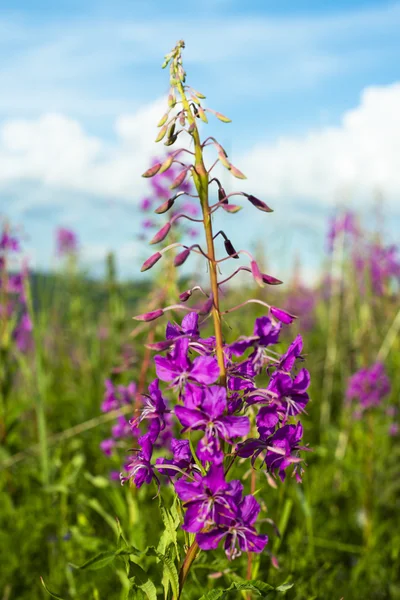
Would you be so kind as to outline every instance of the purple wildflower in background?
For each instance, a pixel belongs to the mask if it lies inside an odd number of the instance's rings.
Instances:
[[[71,230],[64,227],[59,227],[56,231],[56,249],[58,256],[62,257],[68,255],[76,253],[78,248],[78,241],[76,233]]]
[[[385,396],[389,395],[391,388],[390,381],[385,371],[384,365],[378,362],[369,367],[363,368],[350,377],[346,392],[346,397],[349,402],[357,401],[356,408],[356,416],[361,416],[364,411],[371,408],[379,406]]]
[[[329,224],[329,229],[327,237],[328,247],[329,252],[332,252],[334,247],[335,242],[339,235],[346,234],[351,237],[357,237],[359,234],[359,229],[356,220],[355,215],[351,212],[345,212],[343,213],[331,218]]]

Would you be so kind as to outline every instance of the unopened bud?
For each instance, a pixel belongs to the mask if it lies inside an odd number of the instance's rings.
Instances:
[[[278,285],[283,283],[282,281],[267,274],[262,274],[262,278],[264,283],[270,285]]]
[[[202,107],[200,106],[198,106],[198,111],[200,119],[205,123],[208,123],[208,120],[204,111]]]
[[[199,107],[201,104],[199,98],[198,98],[194,95],[192,94],[190,97],[192,101],[196,103]]]
[[[192,133],[195,130],[196,126],[195,122],[193,122],[189,125],[188,129],[188,133]]]
[[[225,249],[228,255],[236,259],[240,258],[239,257],[236,251],[233,246],[233,245],[229,239],[225,239],[224,241]]]
[[[270,309],[270,313],[279,321],[285,324],[289,324],[293,322],[296,317],[296,316],[289,313],[288,312],[273,306],[271,306]]]
[[[177,139],[178,135],[179,134],[175,134],[167,139],[164,143],[165,146],[170,146],[174,144]]]
[[[186,168],[182,170],[176,178],[175,178],[170,187],[170,189],[174,189],[178,187],[182,184],[186,177],[188,170],[187,168]]]
[[[174,197],[167,200],[156,209],[155,210],[154,212],[157,214],[163,214],[169,210],[174,204],[175,200],[175,197]]]
[[[168,128],[165,124],[160,130],[155,140],[156,143],[160,141],[164,138]]]
[[[201,99],[205,99],[206,97],[205,95],[192,88],[191,87],[192,92],[199,98]]]
[[[213,295],[211,292],[210,296],[206,302],[199,308],[197,312],[201,315],[205,315],[209,314],[213,307],[214,303],[213,299]]]
[[[231,165],[226,156],[223,152],[218,152],[218,157],[221,163],[229,170],[231,169]]]
[[[169,169],[172,164],[175,157],[174,158],[174,154],[170,154],[170,155],[162,164],[160,168],[158,173],[160,174],[164,172]]]
[[[234,214],[242,210],[242,208],[241,206],[227,203],[222,205],[223,210],[229,213]]]
[[[185,248],[185,249],[176,255],[174,259],[174,266],[178,267],[182,265],[187,259],[191,251],[190,248]]]
[[[166,223],[155,235],[149,243],[152,244],[156,244],[164,240],[168,234],[171,228],[171,227],[170,223]]]
[[[251,272],[255,280],[260,287],[264,287],[264,283],[261,272],[256,261],[252,260],[250,264]]]
[[[218,190],[218,198],[219,202],[221,202],[225,204],[228,204],[228,198],[226,197],[227,195],[223,187],[221,185]]]
[[[172,108],[176,105],[176,100],[175,95],[171,92],[168,97],[168,106]]]
[[[192,290],[190,289],[183,292],[179,295],[179,298],[181,302],[186,302],[192,295]]]
[[[155,165],[151,167],[141,175],[143,176],[141,177],[150,178],[156,175],[159,171],[162,165],[160,164],[162,163],[156,163]]]
[[[227,123],[232,122],[230,121],[232,120],[218,112],[215,112],[215,116],[221,121],[225,123]]]
[[[157,252],[148,258],[143,264],[141,268],[141,272],[142,272],[146,271],[154,266],[162,257],[161,253]]]
[[[153,311],[146,313],[133,317],[134,320],[148,322],[156,319],[160,317],[165,313],[162,309],[158,309]]]
[[[184,127],[186,122],[186,119],[184,111],[182,111],[179,116],[179,122],[182,127]]]
[[[233,175],[237,178],[241,179],[245,179],[247,178],[241,171],[231,164],[230,167],[231,167],[230,170]]]
[[[243,195],[247,197],[247,198],[256,208],[260,210],[268,213],[273,212],[273,209],[272,209],[264,202],[254,196],[249,194],[243,193]]]
[[[168,118],[168,113],[165,113],[158,123],[157,126],[158,127],[162,127],[166,122]]]

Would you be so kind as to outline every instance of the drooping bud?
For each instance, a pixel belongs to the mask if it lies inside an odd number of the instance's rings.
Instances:
[[[243,195],[247,197],[247,198],[256,208],[260,210],[268,213],[273,212],[273,209],[272,209],[264,202],[252,195],[251,194],[243,193]]]
[[[174,205],[176,197],[174,197],[167,200],[158,207],[154,212],[157,214],[163,214],[166,212]]]
[[[156,310],[133,317],[134,320],[140,321],[149,322],[156,319],[160,317],[165,313],[162,309],[158,309]]]
[[[160,174],[164,172],[169,169],[172,164],[175,157],[175,155],[174,154],[170,154],[166,160],[162,163],[161,168],[160,168],[158,173]]]
[[[229,123],[232,122],[231,119],[230,119],[227,117],[218,112],[215,112],[215,116],[221,121],[225,123]]]
[[[193,102],[195,102],[199,107],[201,104],[199,98],[197,97],[193,94],[191,94],[190,97]]]
[[[179,131],[178,133],[168,138],[164,143],[165,146],[170,146],[174,144],[177,139]]]
[[[174,180],[170,186],[170,188],[171,190],[176,188],[180,186],[182,184],[186,177],[188,170],[188,168],[184,168]]]
[[[151,167],[141,175],[143,176],[141,177],[150,178],[156,175],[159,171],[162,165],[160,164],[162,163],[156,163],[155,165]]]
[[[197,312],[201,315],[208,315],[212,309],[214,304],[213,295],[211,292],[210,296],[206,302],[199,308]]]
[[[242,210],[242,206],[226,203],[228,204],[223,204],[221,205],[224,211],[228,212],[229,213],[234,214]]]
[[[166,223],[155,235],[149,243],[152,244],[150,245],[159,243],[165,239],[169,232],[171,228],[171,227],[170,223]]]
[[[229,161],[227,159],[226,154],[222,152],[218,152],[218,157],[223,166],[224,166],[229,170],[231,169],[231,165]]]
[[[282,281],[267,274],[264,274],[263,272],[262,277],[263,281],[265,284],[272,285],[278,285],[283,283]]]
[[[179,115],[179,122],[182,127],[184,127],[186,122],[186,118],[185,113],[186,112],[182,111],[181,112]]]
[[[187,259],[191,252],[190,248],[185,248],[185,249],[176,255],[174,259],[174,266],[177,267],[181,266]]]
[[[270,309],[270,313],[279,321],[285,324],[289,324],[293,322],[296,317],[296,316],[289,313],[288,312],[273,306],[271,306]]]
[[[225,204],[228,204],[228,198],[226,197],[227,195],[223,187],[221,185],[218,189],[218,198],[219,202],[221,202]]]
[[[165,341],[160,341],[158,342],[145,344],[145,347],[152,350],[159,351],[163,351],[171,347],[172,343],[174,343],[170,340],[163,340]]]
[[[199,98],[202,99],[206,99],[206,96],[203,94],[192,88],[191,87],[192,92]]]
[[[189,125],[188,129],[188,133],[190,133],[190,134],[195,130],[196,126],[195,122],[193,122]]]
[[[240,258],[232,244],[232,243],[229,239],[225,239],[224,241],[225,249],[228,255],[236,259]]]
[[[168,106],[172,108],[176,105],[176,99],[174,94],[171,90],[171,92],[168,97]]]
[[[157,127],[162,127],[166,122],[168,118],[168,113],[165,113],[157,125]]]
[[[252,260],[250,264],[251,272],[253,276],[253,277],[259,286],[262,287],[264,286],[264,283],[261,271],[260,270],[256,261]]]
[[[179,298],[181,302],[185,302],[191,297],[193,292],[191,291],[193,290],[189,289],[183,292],[179,295]]]
[[[230,166],[230,170],[233,175],[237,178],[242,179],[246,179],[247,177],[237,168],[231,164]]]
[[[167,125],[164,125],[160,130],[155,140],[156,143],[160,141],[164,138],[168,128]]]
[[[198,106],[198,111],[200,119],[205,123],[208,123],[208,120],[206,116],[205,112],[201,106]]]
[[[162,257],[161,253],[157,252],[148,258],[143,264],[141,268],[141,272],[142,272],[146,271],[154,266]]]

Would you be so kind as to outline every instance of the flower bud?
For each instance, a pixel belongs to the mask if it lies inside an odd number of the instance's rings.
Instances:
[[[161,119],[160,120],[157,126],[158,127],[162,127],[166,122],[168,118],[168,113],[165,113]]]
[[[208,123],[208,120],[204,111],[202,107],[200,106],[198,106],[198,111],[200,119],[205,123]]]
[[[239,256],[233,246],[233,245],[229,239],[225,239],[224,241],[225,249],[228,255],[238,260]]]
[[[189,125],[188,129],[188,133],[192,133],[195,130],[196,126],[195,122],[193,122]]]
[[[215,112],[215,116],[221,121],[225,123],[230,123],[231,121],[232,120],[218,112]]]
[[[222,153],[224,152],[219,151],[218,153],[218,157],[223,166],[224,166],[229,170],[231,169],[231,165],[227,159],[226,154]]]
[[[142,272],[146,271],[154,266],[162,257],[161,253],[157,252],[148,258],[143,264],[141,268],[141,272]]]
[[[191,94],[190,96],[191,100],[197,104],[199,106],[201,106],[200,100],[195,95]]]
[[[179,298],[181,302],[186,302],[192,295],[192,291],[193,290],[189,289],[183,292],[179,295]]]
[[[285,324],[289,324],[293,322],[296,317],[288,312],[273,306],[271,306],[270,309],[270,313],[279,321]]]
[[[229,213],[234,214],[242,210],[242,208],[241,206],[227,203],[226,206],[224,203],[222,206],[223,210]]]
[[[250,264],[251,272],[253,276],[253,277],[259,286],[262,287],[264,286],[264,283],[262,275],[257,263],[255,260],[252,260]]]
[[[160,242],[164,240],[168,234],[171,228],[171,227],[170,223],[166,223],[155,235],[149,243],[151,244],[155,244]]]
[[[154,212],[157,214],[163,214],[169,210],[174,204],[175,200],[175,197],[174,197],[167,200],[158,207]]]
[[[223,187],[221,185],[218,190],[218,198],[219,202],[221,202],[225,204],[228,204],[228,198],[226,197],[227,195]]]
[[[254,196],[249,194],[243,193],[244,197],[245,195],[249,201],[258,209],[265,212],[273,212],[273,209],[272,209],[264,202]]]
[[[186,168],[182,170],[174,180],[170,186],[170,188],[171,190],[176,188],[180,186],[182,184],[186,177],[188,170],[187,168]]]
[[[185,248],[185,249],[176,255],[174,259],[174,266],[176,267],[180,266],[185,262],[189,255],[191,251],[190,248]]]
[[[262,279],[265,284],[272,285],[278,285],[283,283],[282,281],[267,274],[262,274]]]
[[[155,140],[156,143],[160,141],[164,138],[168,128],[167,125],[164,125],[160,130]]]
[[[238,169],[231,164],[230,166],[230,170],[233,175],[237,178],[242,179],[246,179],[247,177]]]
[[[199,98],[202,99],[206,99],[206,96],[203,94],[192,88],[191,87],[192,92]]]
[[[212,309],[214,304],[213,295],[211,292],[210,296],[206,302],[199,308],[197,312],[201,315],[208,315]]]
[[[171,92],[168,97],[168,106],[172,108],[176,105],[176,100],[175,95]]]
[[[140,321],[149,322],[156,319],[160,317],[165,313],[162,309],[158,309],[153,311],[146,313],[133,317],[134,320]]]
[[[184,111],[182,111],[179,115],[179,122],[182,127],[184,127],[186,123],[186,117]]]
[[[151,167],[141,175],[143,176],[141,177],[150,178],[156,175],[162,166],[161,163],[156,163],[155,165]]]

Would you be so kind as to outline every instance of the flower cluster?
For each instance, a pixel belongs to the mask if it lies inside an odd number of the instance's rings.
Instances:
[[[25,263],[13,268],[13,259],[17,256],[21,249],[19,240],[5,228],[0,237],[0,323],[3,323],[1,330],[1,334],[0,345],[7,345],[9,340],[14,339],[16,346],[20,352],[24,353],[30,350],[33,342],[32,335],[32,323],[28,312],[26,295],[25,290],[25,284],[28,273]]]
[[[302,338],[298,335],[284,354],[278,354],[270,348],[278,343],[282,324],[271,315],[256,319],[253,335],[240,338],[230,344],[223,344],[227,371],[227,386],[218,385],[219,369],[215,353],[215,338],[201,338],[199,327],[199,314],[192,312],[184,317],[181,326],[169,323],[167,327],[166,354],[155,357],[157,379],[150,384],[140,415],[131,423],[135,428],[146,421],[149,427],[139,438],[139,447],[126,466],[127,473],[121,476],[123,482],[130,480],[138,487],[153,481],[160,483],[160,475],[165,475],[174,484],[176,492],[186,508],[184,530],[197,534],[198,545],[204,549],[214,548],[223,538],[227,556],[232,559],[242,551],[262,551],[268,538],[257,534],[253,526],[260,508],[253,496],[243,496],[243,485],[238,481],[227,482],[225,475],[237,458],[246,458],[272,476],[277,475],[283,480],[289,467],[293,466],[294,473],[299,480],[302,471],[299,451],[305,449],[300,444],[303,431],[298,417],[304,410],[309,400],[307,392],[310,381],[309,372],[303,368],[293,375],[297,361],[301,358]],[[180,436],[171,439],[172,458],[160,457],[152,461],[153,449],[166,425],[166,416],[172,416],[175,422],[181,426]],[[160,387],[160,381],[168,384],[168,390],[175,390],[178,401],[171,411]],[[260,384],[258,380],[268,378],[268,384]],[[252,421],[256,427],[251,431]]]
[[[364,412],[372,408],[380,406],[381,402],[390,392],[391,388],[390,381],[385,371],[384,364],[377,362],[370,367],[362,368],[350,377],[346,392],[346,397],[348,402],[356,402],[355,417],[360,418]]]
[[[56,249],[57,255],[61,257],[68,256],[72,255],[77,253],[78,247],[78,239],[76,233],[73,231],[64,227],[59,227],[56,231]]]

